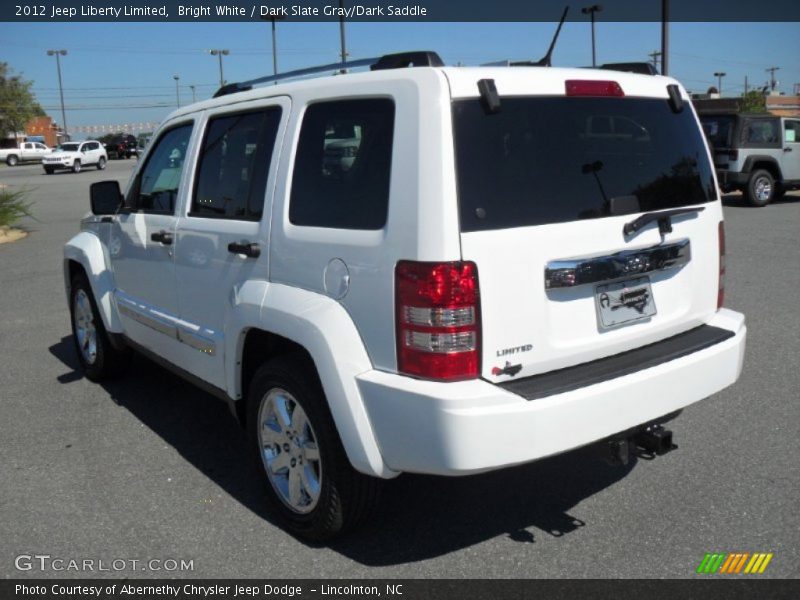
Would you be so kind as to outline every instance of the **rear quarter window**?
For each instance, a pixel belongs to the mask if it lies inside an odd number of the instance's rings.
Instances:
[[[386,98],[367,99],[312,103],[306,110],[301,127],[292,180],[289,214],[290,222],[296,225],[346,229],[376,230],[385,227],[388,209],[395,111],[394,101]]]

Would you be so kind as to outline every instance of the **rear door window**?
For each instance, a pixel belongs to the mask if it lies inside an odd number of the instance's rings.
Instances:
[[[478,99],[455,101],[453,105],[457,178],[462,232],[547,224],[611,216],[612,199],[622,198],[628,212],[651,211],[704,203],[716,199],[715,186],[702,135],[691,110],[673,113],[666,100],[637,98],[504,97],[499,113],[486,115]]]

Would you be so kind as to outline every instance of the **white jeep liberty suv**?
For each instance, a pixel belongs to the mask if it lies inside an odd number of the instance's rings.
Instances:
[[[602,70],[528,66],[446,68],[435,54],[418,52],[343,65],[372,65],[372,71],[250,88],[275,77],[226,86],[212,99],[178,109],[159,128],[123,194],[114,180],[91,186],[92,212],[64,248],[64,274],[76,346],[85,374],[94,381],[120,373],[134,348],[229,402],[233,414],[246,426],[253,454],[263,467],[268,498],[289,530],[305,539],[326,540],[360,522],[374,501],[377,481],[406,472],[459,476],[525,463],[606,439],[619,461],[637,449],[659,454],[673,447],[663,423],[681,409],[734,383],[741,372],[746,332],[743,315],[723,308],[724,244],[723,215],[709,149],[684,88],[668,77]]]

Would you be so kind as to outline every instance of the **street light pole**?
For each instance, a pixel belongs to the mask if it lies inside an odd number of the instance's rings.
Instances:
[[[346,44],[345,29],[345,19],[344,0],[339,0],[340,12],[340,31],[341,53],[341,62],[346,64],[347,58]],[[343,68],[340,73],[344,74],[347,73],[347,70]]]
[[[668,74],[669,33],[669,0],[662,0],[662,12],[661,35],[662,39],[661,50],[661,75],[667,76]]]
[[[717,87],[719,95],[722,96],[722,77],[726,76],[726,72],[716,72],[715,71],[714,76],[718,78],[718,85]]]
[[[63,49],[59,50],[47,50],[47,55],[51,56],[55,55],[57,64],[58,79],[63,126],[64,136],[64,141],[69,141],[65,111],[61,71],[60,66],[60,55],[67,55],[67,50]]]
[[[180,102],[179,85],[179,79],[180,79],[179,75],[176,74],[172,76],[175,81],[176,87],[176,98],[177,106],[179,107],[181,106]]]
[[[213,56],[218,56],[219,62],[220,83],[220,87],[224,86],[223,66],[222,61],[222,55],[229,55],[229,49],[213,49],[208,52]]]
[[[596,67],[595,33],[595,13],[602,11],[603,7],[600,5],[593,5],[591,6],[582,8],[582,14],[590,14],[591,24],[592,55],[592,67]]]
[[[192,102],[195,103],[196,101],[195,91],[196,87],[195,85],[189,85],[190,90],[191,88],[192,96]]]

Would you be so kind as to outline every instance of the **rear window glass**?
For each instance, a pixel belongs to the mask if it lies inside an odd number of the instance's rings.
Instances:
[[[666,100],[618,98],[517,97],[503,99],[499,113],[486,115],[478,99],[455,101],[453,107],[457,175],[462,232],[546,224],[611,216],[611,204],[628,207],[625,212],[639,212],[673,208],[707,202],[716,198],[713,176],[702,137],[691,110],[673,113]]]
[[[734,116],[726,116],[701,116],[700,118],[703,129],[711,145],[715,148],[730,148],[732,144],[732,138],[735,121]]]

